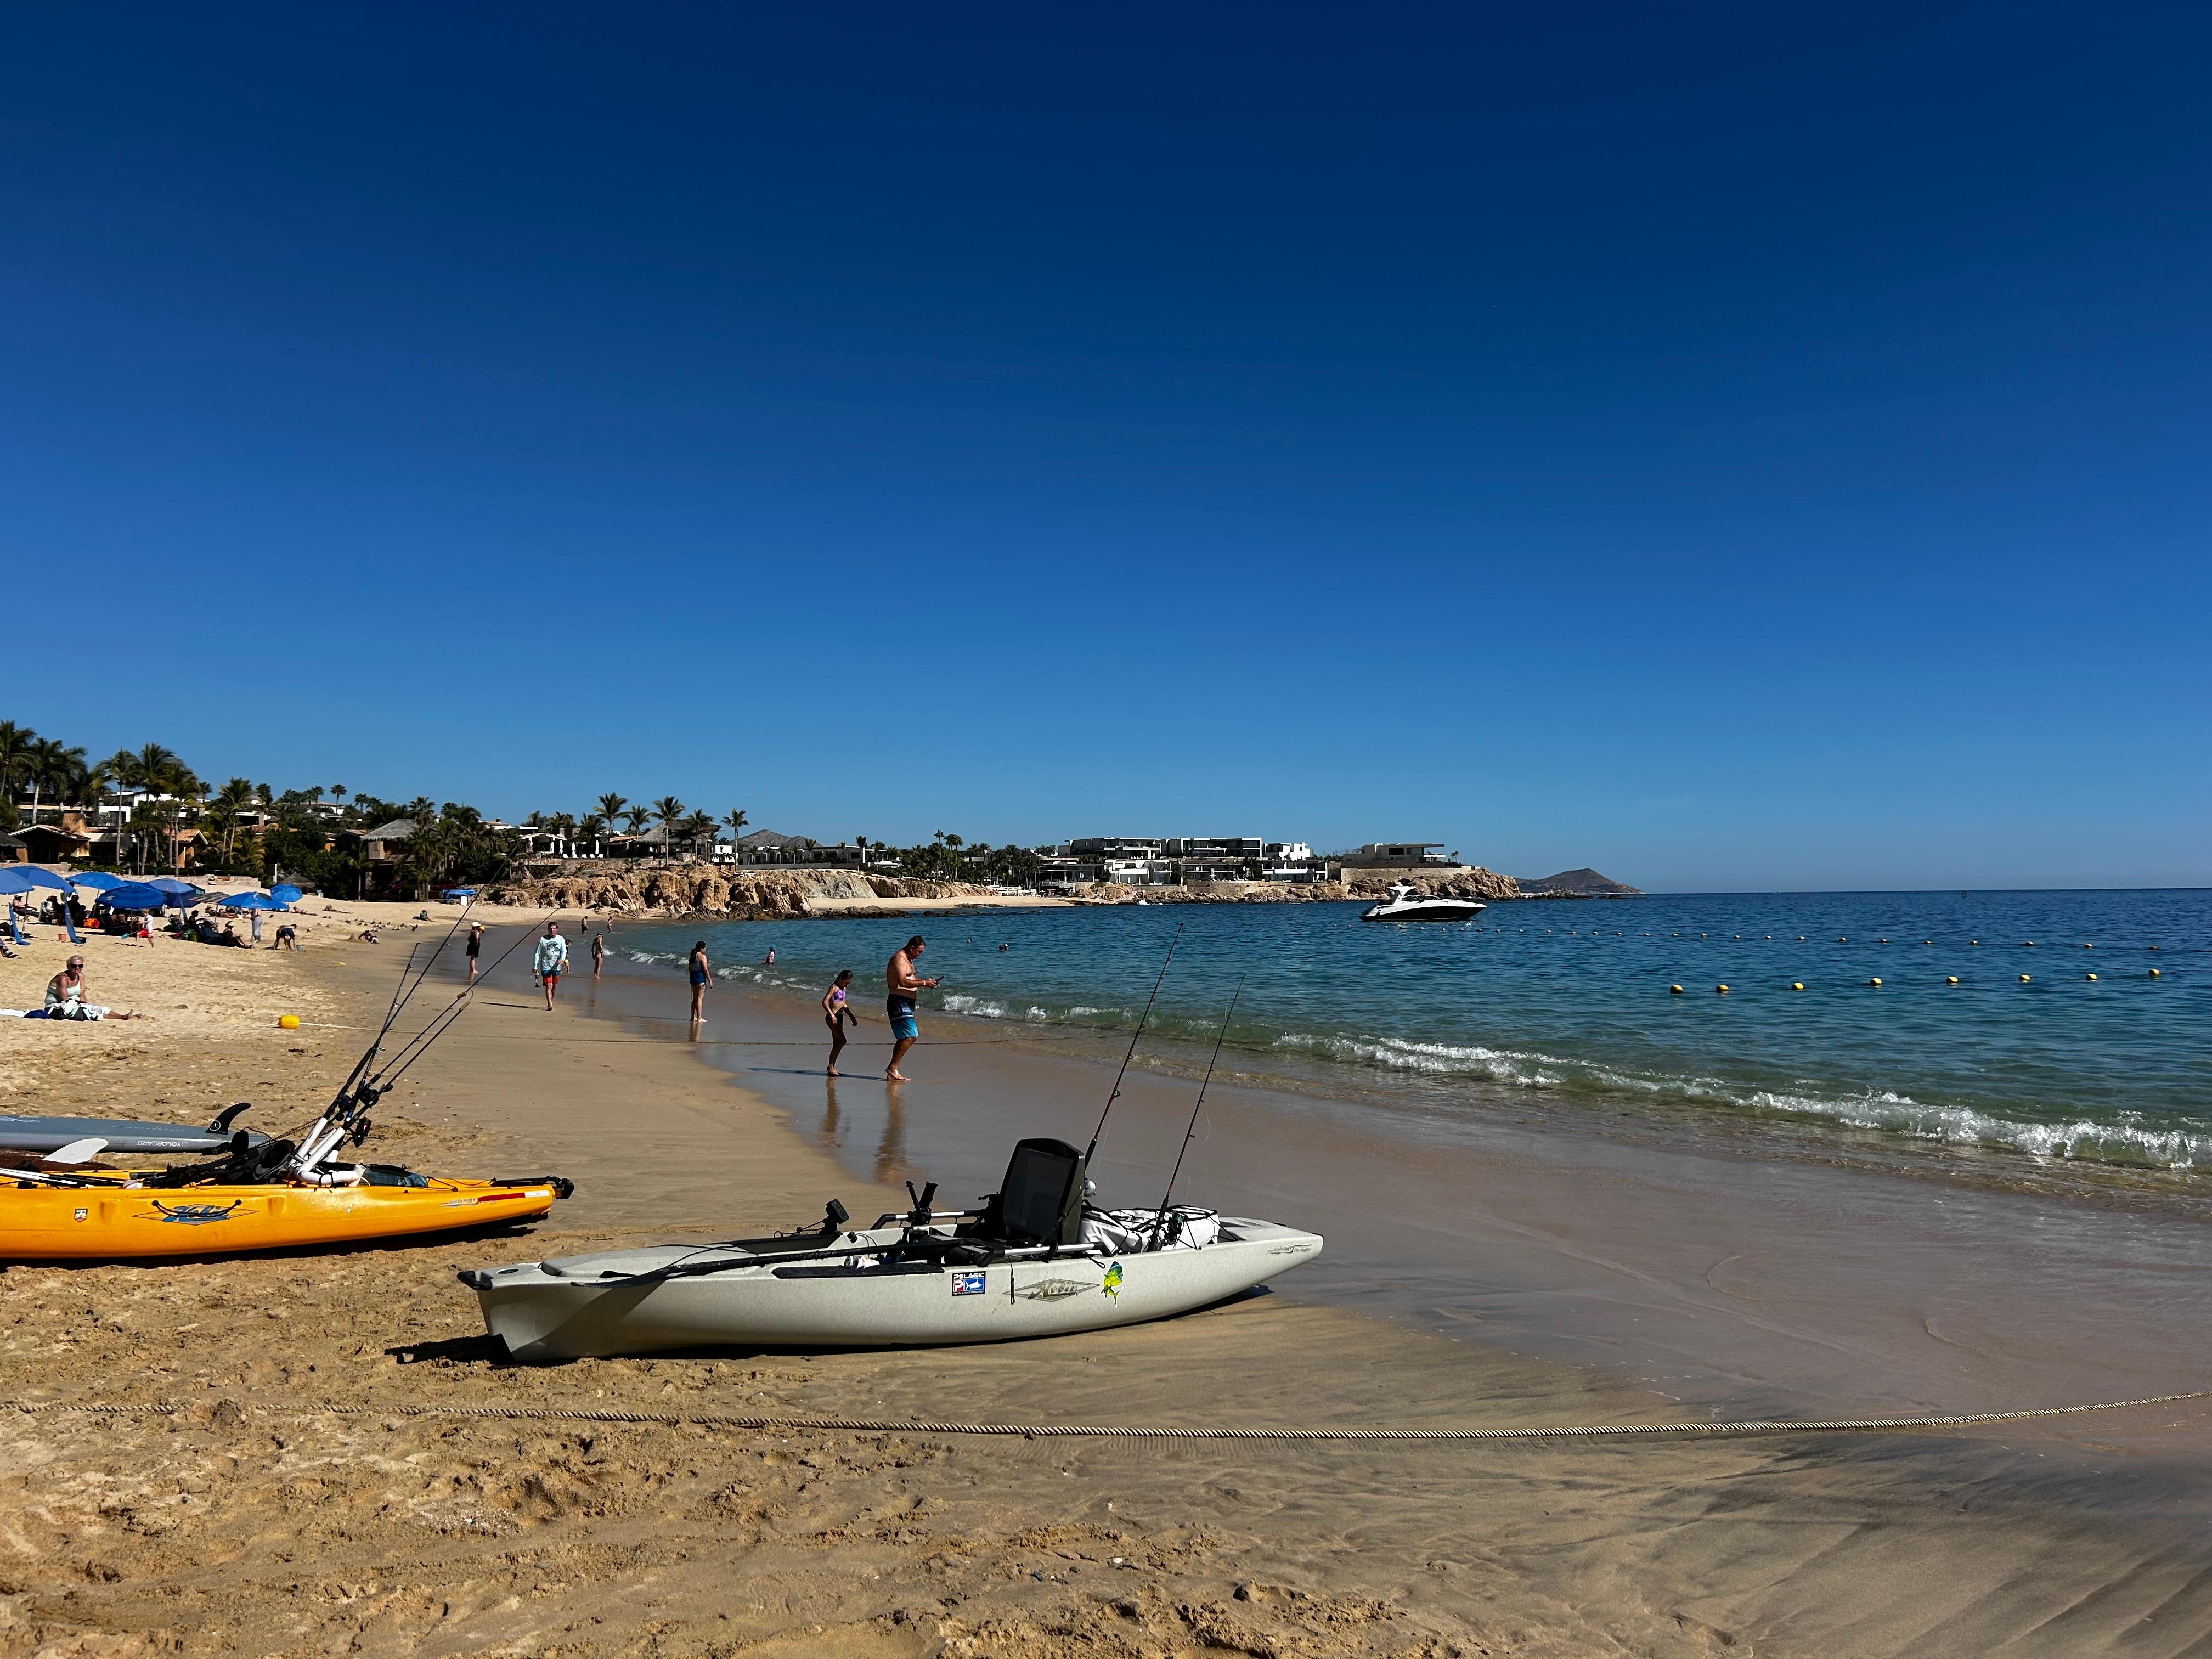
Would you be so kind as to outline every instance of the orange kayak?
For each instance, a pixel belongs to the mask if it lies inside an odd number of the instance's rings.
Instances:
[[[149,1259],[347,1243],[463,1231],[544,1218],[569,1182],[544,1176],[511,1182],[411,1176],[408,1185],[364,1184],[337,1187],[273,1184],[151,1188],[130,1186],[127,1173],[88,1176],[82,1185],[0,1184],[0,1261]]]

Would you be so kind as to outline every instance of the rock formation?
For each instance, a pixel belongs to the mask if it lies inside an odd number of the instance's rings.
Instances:
[[[829,870],[778,870],[757,866],[730,869],[695,863],[655,864],[574,861],[550,874],[515,878],[491,887],[484,896],[492,902],[532,908],[603,911],[616,914],[703,915],[744,920],[787,919],[810,915],[813,899],[858,900],[914,898],[954,899],[986,896],[990,890],[967,884],[917,880]]]
[[[1522,878],[1517,884],[1523,893],[1532,896],[1622,897],[1642,896],[1639,890],[1614,881],[1586,866],[1541,878]]]

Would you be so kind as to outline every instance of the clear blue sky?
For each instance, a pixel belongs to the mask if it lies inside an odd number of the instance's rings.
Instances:
[[[463,799],[507,815],[662,793],[799,834],[1040,841],[1088,832],[1431,838],[1518,875],[1588,863],[1650,889],[2212,883],[2210,567],[2212,15],[2199,6],[783,6],[217,8],[20,4],[0,20],[0,535],[15,605],[0,712],[91,750],[163,741],[205,774]]]

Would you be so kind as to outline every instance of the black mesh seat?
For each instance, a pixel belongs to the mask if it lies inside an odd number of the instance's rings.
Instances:
[[[963,1236],[1011,1246],[1079,1243],[1084,1189],[1084,1155],[1071,1145],[1054,1139],[1036,1137],[1017,1143],[1000,1191],[988,1198],[981,1219],[961,1230]]]

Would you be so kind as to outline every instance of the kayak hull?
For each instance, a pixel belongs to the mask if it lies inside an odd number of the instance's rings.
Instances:
[[[0,1261],[129,1261],[337,1245],[453,1232],[544,1218],[557,1196],[551,1184],[436,1179],[426,1187],[374,1186],[324,1188],[263,1185],[155,1188],[125,1186],[120,1176],[81,1187],[0,1185]]]
[[[473,1271],[460,1277],[479,1297],[489,1331],[515,1359],[539,1361],[719,1347],[897,1347],[962,1345],[1063,1334],[1132,1324],[1184,1313],[1246,1291],[1321,1253],[1321,1237],[1265,1221],[1223,1218],[1219,1238],[1202,1248],[1127,1254],[1091,1248],[966,1265],[921,1261],[887,1267],[848,1261],[781,1260],[735,1247],[660,1247]],[[898,1243],[902,1230],[894,1227],[848,1233],[824,1243],[847,1250]],[[695,1268],[726,1256],[728,1269],[642,1279],[677,1263]]]
[[[215,1156],[229,1150],[234,1132],[210,1130],[198,1126],[91,1117],[0,1115],[0,1151],[46,1153],[82,1139],[99,1138],[106,1143],[105,1152],[127,1156]],[[262,1145],[268,1137],[247,1131],[249,1147]]]

